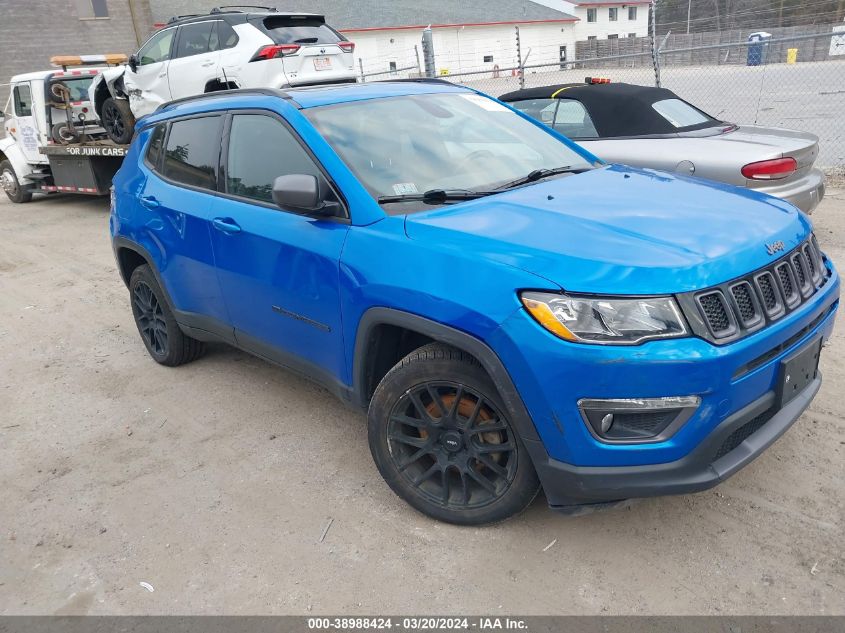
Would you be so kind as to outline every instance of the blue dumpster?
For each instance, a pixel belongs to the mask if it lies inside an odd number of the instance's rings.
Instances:
[[[747,41],[747,66],[757,66],[766,63],[768,53],[769,41],[773,35],[766,32],[756,32],[749,35]]]

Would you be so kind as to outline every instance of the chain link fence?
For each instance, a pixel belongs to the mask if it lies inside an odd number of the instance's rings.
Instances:
[[[813,133],[820,138],[820,153],[817,164],[833,176],[845,176],[845,27],[813,25],[802,34],[798,26],[756,44],[738,31],[714,37],[698,34],[657,38],[634,38],[578,43],[577,58],[553,64],[517,63],[508,67],[454,73],[445,70],[451,51],[436,51],[437,61],[427,73],[423,63],[387,72],[365,73],[361,63],[361,81],[368,81],[429,75],[471,87],[494,96],[526,87],[583,82],[586,76],[606,77],[612,81],[665,87],[717,118],[737,123],[793,129]],[[515,59],[531,59],[525,51]]]

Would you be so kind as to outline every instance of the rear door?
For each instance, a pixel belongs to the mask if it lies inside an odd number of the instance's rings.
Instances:
[[[142,206],[144,238],[142,242],[151,243],[163,256],[159,266],[161,276],[179,314],[177,319],[190,325],[218,333],[225,328],[228,318],[217,280],[210,238],[210,223],[216,199],[220,138],[224,116],[220,114],[173,120],[169,125],[160,124],[153,131],[144,163],[149,174],[138,191],[138,203]]]
[[[220,60],[220,53],[216,34],[217,22],[209,20],[180,26],[173,57],[168,66],[168,81],[171,95],[173,99],[204,93],[207,85],[217,79]]]
[[[135,71],[128,65],[124,75],[124,81],[128,92],[131,109],[137,118],[151,113],[161,104],[171,100],[171,93],[168,81],[168,65],[171,58],[177,27],[172,27],[158,32],[149,39],[136,55],[138,59],[138,64]]]
[[[276,177],[287,174],[322,175],[321,169],[289,126],[270,112],[234,112],[228,124],[228,141],[224,145],[225,188],[212,220],[212,242],[221,287],[239,345],[263,356],[331,382],[344,374],[344,361],[339,293],[339,261],[348,226],[343,220],[313,218],[282,210],[272,202],[272,186]]]

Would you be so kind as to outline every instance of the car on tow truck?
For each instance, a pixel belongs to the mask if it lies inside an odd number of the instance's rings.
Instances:
[[[105,131],[97,124],[92,105],[87,99],[90,82],[108,67],[102,64],[120,63],[126,59],[125,55],[91,55],[82,57],[53,57],[50,62],[62,68],[15,75],[10,79],[10,96],[3,109],[4,138],[0,138],[0,186],[12,202],[28,202],[34,193],[68,192],[101,195],[108,193],[112,178],[126,152],[126,146],[116,145],[106,138]]]
[[[129,143],[136,118],[149,114],[168,100],[233,88],[296,86],[329,83],[355,82],[353,51],[355,45],[326,23],[324,16],[318,14],[281,12],[269,7],[252,7],[264,10],[248,12],[236,5],[213,8],[208,14],[174,17],[147,40],[125,65],[105,72],[96,79],[90,88],[90,99],[109,137],[118,144]]]

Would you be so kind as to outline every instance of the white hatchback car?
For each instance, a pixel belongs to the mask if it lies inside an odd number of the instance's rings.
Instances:
[[[214,8],[209,14],[174,18],[150,37],[125,66],[106,71],[91,84],[90,98],[106,132],[117,144],[131,141],[135,119],[150,113],[163,103],[183,97],[230,88],[295,86],[356,81],[353,56],[354,44],[326,23],[323,15],[300,13],[283,13],[270,10],[259,13]]]

